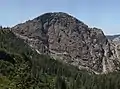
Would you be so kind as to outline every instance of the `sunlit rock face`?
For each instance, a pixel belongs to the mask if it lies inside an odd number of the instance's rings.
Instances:
[[[101,73],[105,73],[119,70],[119,56],[118,58],[119,51],[118,54],[115,48],[114,50],[115,45],[114,47],[111,41],[110,43],[104,34],[101,29],[95,28],[90,28],[82,22],[73,17],[72,16],[62,12],[57,12],[55,13],[46,13],[32,20],[30,20],[24,23],[19,24],[12,28],[14,33],[15,34],[20,38],[25,40],[26,44],[27,43],[33,48],[40,54],[47,54],[54,58],[59,60],[76,66],[80,68],[81,69],[85,69],[89,71],[91,71],[98,74]]]

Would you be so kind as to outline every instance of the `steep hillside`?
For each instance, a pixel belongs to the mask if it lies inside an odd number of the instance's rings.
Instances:
[[[19,24],[12,28],[14,30],[12,30],[15,35],[22,39],[25,39],[23,40],[40,54],[47,54],[51,56],[56,59],[58,59],[66,63],[68,63],[76,66],[80,69],[86,69],[90,71],[92,71],[96,73],[103,73],[115,71],[119,70],[119,58],[118,58],[115,56],[114,55],[110,43],[104,34],[101,29],[94,28],[90,28],[82,22],[71,16],[65,13],[59,12],[55,12],[57,13],[46,13],[32,20],[30,20],[24,23]]]
[[[69,65],[65,63],[60,62],[54,59],[52,59],[48,56],[46,55],[42,55],[38,54],[35,50],[31,49],[24,41],[15,36],[11,31],[11,29],[0,29],[0,89],[119,89],[120,85],[120,79],[119,72],[115,72],[107,74],[100,75],[96,75],[89,72],[87,72],[83,70],[79,70],[73,66]]]
[[[60,25],[56,22],[55,25],[55,29],[53,29],[54,25],[53,27],[49,26],[47,27],[50,29],[43,29],[44,27],[40,29],[39,28],[41,22],[39,21],[38,20],[42,18],[43,23],[46,23],[47,19],[44,18],[44,16],[48,16],[46,18],[51,18],[50,19],[56,18],[60,16],[60,19],[61,20],[61,17],[65,17],[63,22],[67,21],[68,22],[70,21],[68,20],[64,20],[66,15],[69,19],[72,17],[64,13],[53,13],[52,17],[51,17],[51,13],[50,13],[46,15],[45,14],[41,16],[25,23],[21,24],[18,25],[13,28],[0,28],[0,89],[119,89],[120,87],[120,73],[119,71],[115,72],[116,71],[112,69],[117,69],[117,66],[119,69],[119,64],[115,64],[119,61],[118,53],[119,49],[117,50],[113,47],[116,47],[115,42],[109,42],[106,38],[101,30],[96,28],[89,28],[81,22],[75,19],[76,18],[71,19],[71,25],[69,25],[65,28],[62,23],[60,22],[61,25],[57,27],[56,24]],[[101,73],[103,72],[103,69],[107,71],[112,71],[112,73],[105,74],[99,75],[93,74],[98,72]],[[38,24],[36,26],[36,22],[35,22],[33,26],[33,21],[36,20],[37,18]],[[86,66],[85,70],[79,70],[78,67],[84,69],[82,68]],[[79,29],[75,29],[79,26],[84,25]],[[65,30],[61,30],[57,28],[61,28],[62,27]],[[78,55],[78,59],[76,59],[75,55]],[[74,20],[75,22],[76,23],[72,24]],[[94,69],[98,67],[98,70]],[[91,69],[94,72],[90,72]],[[36,32],[36,28],[38,27],[37,31]],[[88,59],[87,60],[88,57],[92,57]],[[31,22],[31,25],[28,24]],[[68,31],[68,27],[70,27],[69,29]],[[86,69],[88,70],[90,71],[86,71]],[[54,57],[55,59],[51,58]],[[93,65],[94,63],[94,66],[90,66]],[[34,28],[35,25],[36,27]],[[68,32],[65,31],[67,30]],[[74,65],[76,66],[71,66]]]

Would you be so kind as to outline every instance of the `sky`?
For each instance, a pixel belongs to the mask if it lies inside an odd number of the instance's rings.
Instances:
[[[102,29],[105,34],[110,35],[116,34],[120,34],[120,0],[0,0],[0,25],[5,26],[9,26],[11,27],[19,23],[24,22],[26,21],[34,18],[41,15],[42,14],[48,12],[65,12],[75,17],[86,24],[90,27],[96,27]]]

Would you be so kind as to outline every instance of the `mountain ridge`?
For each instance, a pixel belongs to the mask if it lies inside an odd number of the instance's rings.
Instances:
[[[15,33],[18,37],[22,38],[23,35],[25,39],[25,37],[29,39],[23,40],[37,51],[38,53],[43,54],[47,54],[55,58],[55,59],[59,59],[65,62],[76,66],[80,68],[81,69],[87,69],[93,71],[97,73],[102,73],[111,72],[117,70],[119,70],[118,66],[119,62],[119,58],[115,57],[112,51],[114,51],[114,47],[112,47],[110,42],[108,40],[104,34],[101,29],[95,28],[90,28],[82,22],[77,19],[74,17],[66,13],[58,12],[54,12],[56,13],[46,13],[32,20],[27,21],[24,23],[17,25],[12,28],[13,33]],[[115,61],[113,60],[116,59]]]

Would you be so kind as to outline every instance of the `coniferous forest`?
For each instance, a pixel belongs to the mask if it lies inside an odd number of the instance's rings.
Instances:
[[[1,28],[0,33],[0,89],[120,89],[120,72],[115,72],[107,74],[97,75],[93,73],[88,72],[84,70],[80,70],[77,68],[71,65],[63,63],[50,57],[46,55],[43,55],[37,54],[37,52],[32,49],[26,44],[25,45],[24,41],[18,38],[9,30],[4,29],[3,31]]]

